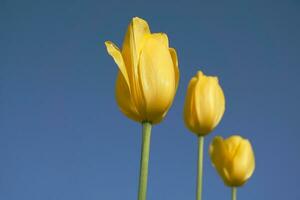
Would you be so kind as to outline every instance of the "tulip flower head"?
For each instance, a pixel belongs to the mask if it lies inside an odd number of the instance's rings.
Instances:
[[[119,70],[116,82],[116,101],[121,111],[129,118],[140,122],[147,121],[153,123],[158,123],[164,118],[172,103],[177,89],[179,78],[179,73],[177,57],[175,49],[169,47],[169,43],[167,35],[163,33],[151,33],[148,25],[146,21],[138,17],[134,17],[128,27],[121,52],[112,42],[108,41],[105,42],[108,52],[113,58],[115,62],[118,66]]]
[[[219,136],[215,137],[210,145],[210,150],[209,148],[211,160],[213,165],[227,186],[234,187],[242,186],[251,176],[253,174],[255,167],[255,159],[251,144],[248,140],[236,135],[235,135],[225,139]]]
[[[204,136],[210,133],[219,123],[224,113],[225,109],[225,98],[222,89],[219,84],[217,77],[213,77],[204,75],[200,70],[196,76],[192,78],[190,82],[188,87],[185,101],[184,112],[184,120],[187,127],[193,132],[199,136]]]

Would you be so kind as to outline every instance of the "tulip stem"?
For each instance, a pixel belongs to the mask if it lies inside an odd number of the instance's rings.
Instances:
[[[196,200],[201,200],[202,198],[202,186],[203,170],[203,150],[204,142],[204,138],[203,136],[199,136],[198,139],[198,162],[197,179],[197,187],[196,196]]]
[[[150,146],[151,130],[152,126],[151,123],[147,122],[143,122],[142,124],[143,128],[142,135],[142,147],[141,151],[140,168],[139,183],[138,196],[138,200],[146,200],[147,187],[148,171],[148,166],[150,150]]]
[[[237,200],[237,188],[236,187],[232,187],[232,200]]]

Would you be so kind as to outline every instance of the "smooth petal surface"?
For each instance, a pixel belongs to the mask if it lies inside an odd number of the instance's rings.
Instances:
[[[197,116],[196,116],[194,108],[195,108],[195,87],[197,83],[197,78],[195,77],[193,77],[190,82],[188,86],[187,92],[185,100],[184,111],[184,120],[186,125],[192,132],[197,133],[199,129]]]
[[[137,71],[138,63],[140,52],[144,44],[145,40],[145,36],[150,34],[150,29],[147,22],[144,20],[140,18],[136,17],[134,17],[128,27],[124,40],[122,50],[122,54],[124,58],[125,63],[129,72],[129,74],[131,81],[135,81],[135,77],[137,77]]]
[[[141,121],[141,117],[137,109],[134,104],[131,96],[130,91],[128,87],[124,78],[120,72],[119,72],[117,77],[116,84],[116,91],[115,96],[116,94],[116,100],[119,107],[122,112],[128,117],[136,121]]]
[[[108,53],[112,56],[119,69],[125,80],[128,87],[129,88],[130,88],[129,79],[127,72],[127,70],[121,53],[117,46],[112,43],[113,42],[107,41],[106,40],[105,44],[107,48]]]
[[[243,185],[246,180],[251,176],[254,170],[255,166],[254,155],[251,145],[248,140],[242,140],[231,163],[231,170],[230,168],[231,180],[232,184],[238,186]]]
[[[162,35],[152,35],[148,37],[141,52],[139,66],[139,74],[141,90],[145,99],[146,105],[147,120],[154,122],[169,108],[170,104],[173,100],[174,95],[176,90],[175,81],[175,75],[173,63],[168,47],[165,42],[166,36]]]
[[[238,135],[234,135],[232,136],[231,136],[224,140],[224,142],[226,146],[228,154],[228,158],[229,160],[233,160],[234,157],[237,152],[238,149],[243,139],[239,136]]]
[[[195,96],[196,100],[196,111],[201,128],[199,131],[200,134],[205,134],[210,132],[216,127],[220,120],[223,115],[225,108],[225,99],[222,90],[219,85],[216,77],[206,77],[201,72],[197,74],[199,81],[197,82],[196,91],[197,91]]]
[[[214,166],[226,185],[235,187],[243,185],[251,176],[253,174],[255,167],[255,160],[253,151],[251,145],[249,141],[239,136],[232,136],[225,140],[218,136],[213,139],[213,141],[210,146],[210,155],[213,166]]]
[[[169,48],[169,41],[167,35],[164,33],[152,33],[150,37],[155,40],[159,43],[163,45],[168,48]]]
[[[179,82],[180,75],[178,65],[178,59],[176,51],[174,48],[169,48],[173,63],[174,67],[175,76],[176,90],[177,90]]]
[[[122,53],[127,70],[130,83],[132,99],[133,103],[135,104],[141,115],[140,117],[143,118],[146,114],[144,97],[142,96],[142,92],[140,89],[138,73],[138,67],[140,52],[143,46],[145,41],[145,37],[150,34],[150,29],[146,21],[138,17],[134,17],[131,21],[128,27],[124,40],[122,49]]]
[[[184,113],[185,111],[185,121],[187,126],[190,130],[198,135],[204,136],[211,132],[219,123],[224,113],[225,109],[225,97],[216,77],[205,76],[200,70],[196,76],[192,79],[194,83],[193,87],[189,86],[186,99]],[[192,89],[194,91],[188,91]]]
[[[217,171],[222,171],[222,167],[226,161],[227,160],[223,159],[225,157],[226,159],[228,155],[227,154],[226,147],[223,141],[223,138],[218,136],[213,139],[212,143],[209,148],[209,151],[213,166],[217,168],[219,170]]]

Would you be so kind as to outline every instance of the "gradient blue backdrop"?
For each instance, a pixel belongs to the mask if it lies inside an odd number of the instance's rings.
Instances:
[[[114,98],[114,90],[117,67],[106,52],[104,41],[109,39],[120,45],[129,21],[133,16],[140,16],[148,21],[153,32],[166,32],[169,36],[171,46],[178,50],[181,78],[179,88],[173,105],[164,122],[153,128],[148,200],[186,200],[195,198],[196,153],[197,139],[185,127],[182,120],[182,112],[186,88],[190,78],[199,70],[211,75],[217,75],[225,92],[227,107],[223,120],[214,133],[208,136],[205,144],[204,199],[230,199],[230,190],[225,187],[210,163],[207,150],[212,137],[218,134],[225,136],[238,133],[250,139],[255,149],[257,165],[253,177],[238,193],[239,199],[248,200],[283,199],[300,200],[299,182],[300,156],[299,110],[300,88],[299,82],[300,64],[300,1],[295,0],[279,1],[186,1],[140,0],[130,1],[114,0],[104,1],[96,0],[76,1],[0,0],[0,200],[136,200],[141,138],[141,126],[122,115],[119,111]]]

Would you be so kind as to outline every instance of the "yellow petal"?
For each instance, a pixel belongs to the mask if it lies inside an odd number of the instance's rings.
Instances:
[[[212,109],[212,103],[214,100],[212,93],[212,88],[210,79],[205,76],[204,76],[202,72],[198,72],[197,75],[197,83],[195,87],[195,117],[198,121],[199,127],[198,133],[202,135],[205,135],[211,132],[214,127],[213,128],[214,123],[212,118],[215,113]]]
[[[145,99],[146,104],[147,116],[147,120],[153,121],[157,121],[157,118],[160,118],[170,106],[173,100],[175,92],[175,74],[172,59],[168,47],[167,47],[154,37],[151,34],[147,39],[141,52],[139,66],[139,77],[140,85],[142,88],[141,90]]]
[[[187,90],[187,94],[186,95],[184,109],[184,120],[186,125],[192,132],[197,133],[198,133],[199,128],[195,114],[195,109],[194,111],[195,105],[195,97],[194,99],[195,93],[195,87],[197,83],[197,79],[198,78],[194,77],[190,80]]]
[[[173,48],[169,48],[173,63],[174,67],[175,75],[176,91],[178,87],[178,86],[180,74],[179,76],[178,60],[176,50]]]
[[[117,46],[112,43],[113,42],[107,41],[106,40],[105,44],[107,48],[108,53],[112,56],[116,64],[118,65],[119,69],[123,76],[126,82],[129,89],[130,91],[130,87],[129,80],[126,68],[123,59],[122,55]]]
[[[209,148],[209,152],[211,159],[212,162],[214,167],[218,169],[222,169],[224,166],[224,164],[228,158],[227,153],[226,146],[224,142],[222,137],[218,136],[216,136],[213,140]]]
[[[230,173],[231,174],[232,184],[236,186],[239,186],[245,183],[250,176],[251,176],[253,172],[255,167],[254,154],[251,145],[248,140],[242,140],[240,143],[239,148],[237,149],[233,159]]]
[[[168,36],[164,33],[154,33],[150,35],[152,36],[151,37],[156,40],[160,43],[166,46],[167,47],[169,47],[169,43]]]
[[[130,84],[130,91],[132,96],[132,100],[135,105],[141,116],[145,116],[146,111],[143,95],[139,85],[138,70],[138,65],[141,48],[142,48],[145,40],[145,36],[150,35],[150,30],[148,25],[146,21],[138,17],[134,17],[131,21],[128,27],[124,40],[122,49],[122,53],[124,61],[127,71]]]
[[[202,72],[197,73],[198,79],[196,86],[196,90],[195,97],[196,107],[195,107],[198,120],[201,128],[199,131],[202,135],[208,134],[210,132],[216,127],[224,113],[225,103],[224,96],[222,90],[219,85],[216,77],[210,77],[204,76]]]
[[[217,77],[214,77],[215,82],[216,86],[216,99],[219,99],[214,102],[214,107],[218,112],[218,114],[216,114],[214,119],[215,125],[219,124],[224,114],[225,110],[225,97],[222,89],[220,85],[219,86],[219,81]]]
[[[230,175],[226,167],[228,165],[227,163],[229,162],[229,158],[227,150],[226,145],[222,137],[218,136],[216,136],[213,140],[210,146],[209,151],[212,164],[215,168],[225,183],[231,182],[230,181]]]
[[[124,40],[122,49],[122,53],[124,60],[125,63],[129,72],[129,78],[133,79],[138,76],[137,75],[137,68],[140,52],[143,46],[145,38],[145,36],[150,34],[150,29],[146,21],[140,18],[136,17],[134,17],[128,27]]]
[[[248,153],[249,157],[248,157],[247,174],[246,172],[245,179],[247,180],[251,177],[255,169],[255,157],[254,152],[252,148],[251,144],[247,139],[247,144],[248,142],[247,146],[250,147]]]
[[[125,81],[124,76],[119,72],[117,77],[116,84],[116,91],[115,96],[116,94],[116,100],[119,107],[122,112],[128,117],[136,121],[142,121],[141,117],[132,100],[132,97],[129,90],[128,86]]]
[[[229,137],[225,140],[225,142],[228,153],[230,157],[230,160],[233,160],[234,157],[238,150],[238,149],[240,146],[243,140],[243,138],[237,135],[233,135]]]

